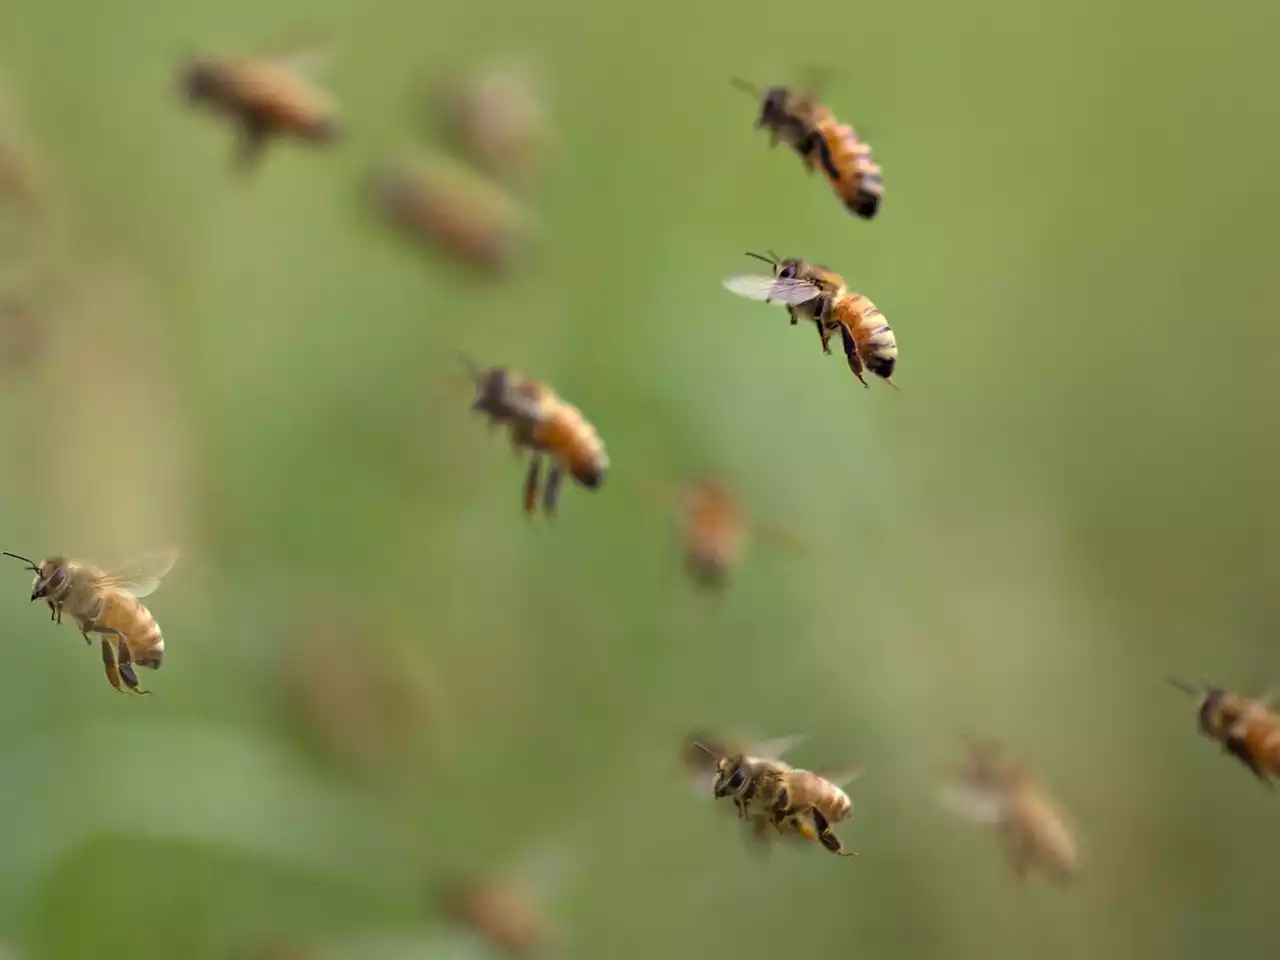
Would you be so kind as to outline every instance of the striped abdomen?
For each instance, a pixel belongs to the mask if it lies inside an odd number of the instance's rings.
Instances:
[[[546,404],[541,417],[532,428],[532,444],[536,449],[549,453],[577,482],[593,490],[600,485],[609,466],[603,443],[595,429],[576,407],[562,401]]]
[[[847,327],[856,345],[861,358],[871,372],[883,377],[890,377],[899,351],[892,329],[878,308],[866,297],[857,293],[851,293],[833,305],[832,317]]]
[[[859,139],[851,126],[837,122],[830,114],[820,118],[817,124],[823,147],[818,156],[810,158],[811,164],[817,161],[832,188],[851,212],[864,219],[871,219],[876,215],[884,193],[881,167],[873,161],[870,147]]]
[[[163,661],[164,645],[161,631],[155,619],[146,606],[130,594],[116,590],[110,590],[103,593],[103,606],[96,620],[96,624],[117,629],[124,637],[134,663],[138,665],[158,669]]]
[[[811,806],[819,810],[831,824],[848,819],[852,812],[852,802],[844,790],[817,774],[809,771],[796,770],[792,773],[789,784],[791,794],[789,799],[792,806]]]
[[[1243,732],[1235,737],[1228,737],[1228,750],[1234,746],[1250,758],[1245,762],[1262,776],[1280,777],[1280,718],[1268,712],[1260,711],[1253,718],[1246,720]]]

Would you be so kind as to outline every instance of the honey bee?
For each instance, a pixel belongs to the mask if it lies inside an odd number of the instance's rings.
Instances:
[[[526,208],[498,185],[482,179],[459,164],[438,157],[430,162],[388,164],[374,173],[370,181],[371,201],[380,214],[406,235],[442,248],[464,261],[499,277],[511,268],[533,229],[533,221]]]
[[[543,489],[543,508],[548,515],[554,514],[564,473],[568,474],[581,485],[591,490],[600,489],[609,467],[609,460],[597,431],[576,407],[562,400],[545,384],[502,367],[480,370],[463,357],[478,390],[472,409],[488,415],[491,425],[505,424],[509,427],[511,442],[517,453],[527,448],[533,453],[525,480],[524,501],[526,514],[534,514],[541,477],[541,465],[544,455],[553,462]]]
[[[767,824],[782,832],[794,832],[840,856],[857,856],[857,852],[845,850],[832,826],[852,818],[853,805],[843,787],[865,771],[858,769],[838,774],[822,774],[788,765],[778,757],[753,755],[740,750],[720,754],[711,746],[697,741],[698,747],[716,758],[716,773],[711,792],[717,799],[732,798],[740,819],[750,822],[758,834],[767,834]]]
[[[1030,869],[1038,866],[1059,882],[1067,882],[1078,870],[1078,854],[1075,840],[1064,819],[1043,789],[1022,767],[1005,756],[998,745],[990,741],[971,741],[965,763],[947,769],[940,799],[954,812],[971,821],[994,825],[999,829],[1019,881],[1025,879]]]
[[[896,387],[891,378],[898,354],[896,339],[891,328],[877,307],[864,295],[848,290],[843,277],[824,267],[816,266],[795,258],[786,259],[749,252],[747,255],[771,264],[775,273],[771,278],[755,274],[738,275],[725,279],[724,286],[730,291],[747,298],[767,302],[780,302],[787,306],[792,325],[797,324],[800,315],[806,316],[817,325],[824,352],[830,354],[829,340],[833,333],[839,332],[850,369],[864,386],[869,386],[862,374],[864,367],[890,385]]]
[[[1280,777],[1280,717],[1269,708],[1275,694],[1271,692],[1259,698],[1244,697],[1217,687],[1198,689],[1178,679],[1170,678],[1171,685],[1197,699],[1198,723],[1201,734],[1221,744],[1224,751],[1239,760],[1257,777],[1269,786],[1274,786],[1272,777]]]
[[[442,87],[438,97],[445,128],[479,167],[491,175],[520,186],[526,186],[538,172],[548,136],[548,121],[542,101],[528,72],[513,64],[488,68],[472,76],[453,80]]]
[[[516,866],[501,875],[472,874],[446,882],[438,888],[438,900],[451,920],[482,938],[502,956],[516,958],[540,956],[564,946],[568,939],[566,932],[552,919],[549,907],[562,893],[577,870],[577,861],[567,850],[549,845],[524,855]]]
[[[763,90],[735,77],[733,84],[761,101],[755,127],[769,130],[772,147],[783,141],[798,153],[809,171],[820,170],[837,196],[850,212],[863,219],[871,220],[878,212],[884,193],[881,167],[873,161],[870,147],[858,137],[852,126],[840,122],[813,94],[798,92],[782,86],[773,86]]]
[[[751,532],[779,545],[795,548],[803,546],[802,541],[788,532],[750,521],[737,498],[726,484],[714,479],[705,478],[680,485],[672,498],[672,492],[664,488],[654,491],[677,500],[686,569],[696,584],[711,591],[723,588],[731,571],[739,565]]]
[[[51,619],[60,624],[64,610],[74,619],[87,644],[91,642],[90,633],[101,635],[101,649],[107,679],[116,690],[123,693],[121,680],[129,692],[145,695],[151,692],[140,688],[134,665],[158,670],[164,659],[164,644],[161,631],[154,617],[139,600],[155,591],[177,560],[177,552],[163,551],[141,556],[118,570],[106,572],[86,562],[53,555],[37,564],[25,557],[7,552],[3,554],[22,561],[36,574],[30,600],[44,599],[51,610]]]
[[[339,134],[337,108],[331,99],[315,84],[313,76],[328,59],[314,52],[302,54],[229,58],[195,57],[183,64],[179,72],[180,85],[190,103],[205,105],[237,122],[240,134],[236,162],[244,173],[255,167],[271,137],[288,137],[319,145],[333,142]]]

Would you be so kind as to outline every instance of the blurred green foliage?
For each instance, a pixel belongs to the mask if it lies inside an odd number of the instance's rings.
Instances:
[[[145,700],[113,695],[94,652],[27,602],[27,577],[14,562],[0,608],[13,682],[0,707],[1,934],[30,957],[224,958],[266,939],[293,942],[330,957],[463,956],[425,890],[457,869],[516,869],[528,852],[563,838],[583,865],[557,905],[581,957],[1177,958],[1271,944],[1275,798],[1202,739],[1168,672],[1256,691],[1280,676],[1274,640],[1275,284],[1274,7],[1115,3],[682,4],[346,3],[17,0],[0,11],[4,135],[34,156],[47,205],[31,222],[5,214],[4,276],[46,278],[45,353],[5,370],[0,436],[0,548],[117,561],[152,545],[178,544],[185,559],[151,601],[170,651]],[[542,232],[525,274],[491,285],[405,244],[366,209],[362,178],[385,155],[431,149],[423,106],[433,78],[512,54],[541,68],[557,127],[553,174],[535,198]],[[867,763],[845,838],[860,860],[795,850],[758,865],[727,818],[679,780],[678,738],[703,724],[735,733],[809,733],[800,763]],[[343,106],[346,139],[330,153],[279,145],[249,184],[229,176],[230,128],[181,104],[173,69],[190,50],[247,51],[301,25],[332,36],[338,57],[326,83]],[[937,765],[957,754],[964,731],[999,737],[1043,774],[1079,826],[1085,870],[1072,888],[1015,887],[991,837],[948,818],[930,794]],[[569,488],[556,524],[519,514],[520,466],[472,416],[457,382],[457,350],[545,378],[597,423],[615,466],[599,494]],[[900,339],[899,391],[862,389],[779,311],[727,295],[718,279],[749,266],[742,251],[770,247],[837,267],[885,311]],[[788,82],[810,61],[838,67],[827,100],[871,138],[888,190],[879,220],[856,222],[783,150],[770,152],[731,76]],[[670,519],[643,484],[707,471],[727,478],[756,514],[812,539],[807,556],[755,550],[722,605],[705,603],[683,580]],[[335,688],[417,677],[439,702],[423,715],[393,712],[394,747],[354,763],[323,750],[326,724],[297,713],[294,673],[327,629]],[[341,729],[351,717],[335,704],[318,714]]]

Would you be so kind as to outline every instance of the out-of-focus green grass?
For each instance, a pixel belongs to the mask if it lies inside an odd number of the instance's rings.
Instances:
[[[1201,739],[1167,672],[1257,690],[1280,674],[1273,648],[1276,295],[1272,272],[1275,11],[1190,4],[834,4],[579,5],[235,2],[194,7],[143,0],[94,5],[22,0],[0,13],[0,78],[54,200],[52,257],[75,285],[53,317],[51,354],[33,369],[7,373],[0,425],[0,547],[36,555],[64,551],[109,563],[152,545],[178,543],[187,556],[152,602],[170,651],[145,700],[115,697],[92,649],[26,602],[28,575],[7,567],[8,695],[0,701],[1,934],[35,957],[223,957],[256,938],[292,939],[333,956],[462,956],[421,896],[427,882],[462,867],[508,868],[550,838],[569,837],[584,866],[561,906],[581,957],[799,956],[1172,958],[1270,944],[1275,799]],[[427,149],[415,96],[434,75],[512,52],[541,65],[558,127],[555,174],[537,199],[543,234],[528,274],[487,286],[403,244],[364,209],[360,187],[368,165],[393,151]],[[759,866],[725,818],[676,779],[675,743],[702,723],[733,731],[810,734],[801,763],[865,762],[851,862],[804,850]],[[339,54],[328,84],[343,105],[348,138],[331,153],[279,147],[249,186],[228,176],[229,129],[181,105],[172,70],[189,49],[246,50],[301,25],[329,33]],[[365,625],[349,636],[352,675],[398,650],[418,654],[444,699],[436,728],[409,731],[392,770],[362,773],[323,760],[289,713],[285,679],[308,625],[336,618]],[[1086,869],[1073,889],[1014,888],[991,838],[948,819],[930,797],[931,776],[966,731],[997,736],[1046,775],[1079,826]],[[450,393],[458,349],[547,379],[600,426],[615,468],[598,495],[570,488],[555,525],[519,515],[520,467]],[[862,391],[807,331],[718,287],[764,247],[836,266],[887,313],[900,339],[900,391]],[[809,61],[838,66],[829,102],[870,134],[889,189],[880,220],[858,223],[786,151],[769,151],[730,75],[786,82]],[[662,507],[643,497],[644,482],[705,470],[728,478],[755,513],[815,541],[807,556],[756,550],[721,607],[702,603],[683,582]]]

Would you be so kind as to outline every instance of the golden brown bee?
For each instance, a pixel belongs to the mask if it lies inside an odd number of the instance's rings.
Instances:
[[[998,745],[990,741],[971,741],[966,763],[948,768],[940,797],[950,809],[969,820],[996,826],[1005,842],[1016,875],[1022,881],[1033,866],[1038,866],[1059,882],[1067,882],[1078,870],[1078,854],[1075,840],[1064,819],[1043,789],[1022,767],[1005,756]]]
[[[548,122],[542,102],[526,72],[506,64],[448,83],[441,91],[440,98],[445,127],[476,165],[490,175],[520,186],[526,185],[537,173],[548,137]]]
[[[517,865],[500,876],[472,875],[445,883],[437,890],[440,904],[453,921],[481,937],[502,956],[520,958],[539,956],[563,947],[568,942],[564,931],[552,918],[548,908],[559,898],[575,870],[577,861],[566,851],[554,845],[525,855]]]
[[[760,108],[755,127],[768,129],[773,147],[782,141],[798,153],[809,171],[820,170],[837,196],[850,212],[863,219],[873,219],[878,212],[884,193],[881,167],[872,160],[871,148],[858,137],[852,126],[840,122],[813,94],[797,92],[782,86],[775,86],[762,90],[742,80],[734,79],[734,85],[760,99]]]
[[[1170,678],[1170,684],[1196,698],[1200,734],[1220,743],[1224,751],[1239,760],[1257,777],[1269,786],[1274,786],[1272,778],[1280,776],[1280,717],[1269,708],[1274,693],[1258,698],[1244,697],[1217,687],[1198,689],[1180,680]]]
[[[36,574],[30,600],[44,599],[51,610],[51,619],[60,623],[64,610],[74,619],[86,643],[91,643],[90,633],[101,634],[101,650],[107,677],[113,688],[122,693],[121,679],[130,692],[146,695],[151,691],[140,689],[134,665],[159,670],[164,656],[163,636],[155,619],[139,599],[153,593],[178,558],[174,551],[164,551],[142,556],[114,572],[106,572],[86,562],[53,556],[37,564],[25,557],[7,552],[3,554],[23,561]]]
[[[804,545],[800,539],[785,531],[754,522],[746,515],[737,497],[723,482],[708,477],[681,485],[673,491],[664,486],[655,488],[655,494],[678,501],[680,526],[686,566],[691,577],[699,586],[712,590],[723,589],[730,573],[738,566],[746,547],[750,534],[755,534],[776,544],[798,549]]]
[[[501,367],[481,371],[464,358],[478,392],[471,409],[487,414],[492,425],[504,424],[509,428],[512,445],[517,452],[528,448],[534,453],[526,476],[524,496],[526,514],[534,514],[541,477],[541,464],[544,454],[552,463],[543,492],[543,509],[548,514],[554,514],[564,473],[589,490],[600,489],[609,467],[609,460],[597,431],[578,409],[562,400],[545,384]]]
[[[724,287],[746,298],[767,302],[779,302],[786,305],[793,325],[798,322],[798,313],[811,318],[818,327],[824,352],[830,354],[829,338],[839,331],[850,368],[864,386],[869,386],[862,375],[864,367],[890,385],[897,387],[891,379],[896,363],[898,347],[892,330],[878,308],[864,295],[848,290],[842,277],[834,272],[798,259],[785,259],[753,253],[746,254],[769,263],[775,268],[772,278],[753,274],[732,276],[724,281]]]
[[[781,832],[792,831],[817,842],[832,853],[843,856],[857,856],[856,852],[846,851],[831,827],[852,817],[853,804],[842,787],[863,773],[860,769],[836,775],[826,775],[790,766],[778,758],[754,755],[741,751],[717,755],[712,747],[699,742],[700,747],[716,758],[716,774],[712,790],[716,798],[732,798],[742,820],[755,823],[757,831],[764,832],[759,824],[768,823]]]
[[[247,172],[254,167],[271,137],[289,137],[317,145],[330,143],[340,134],[335,103],[314,83],[313,76],[326,59],[313,53],[286,56],[190,59],[180,68],[180,85],[191,104],[204,104],[234,120],[239,125],[240,137],[236,161],[242,171]]]
[[[459,164],[438,157],[429,163],[389,165],[372,176],[371,190],[374,206],[392,223],[414,239],[426,241],[493,275],[501,275],[511,268],[530,235],[533,221],[525,208],[496,184],[485,181]]]

